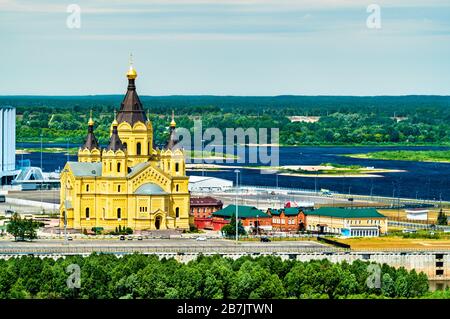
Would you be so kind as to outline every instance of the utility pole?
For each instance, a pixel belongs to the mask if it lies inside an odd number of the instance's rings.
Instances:
[[[236,182],[235,201],[235,210],[236,222],[235,237],[236,244],[238,244],[238,226],[239,222],[238,215],[238,181],[239,183],[238,176],[240,171],[237,169],[234,171],[236,175]]]

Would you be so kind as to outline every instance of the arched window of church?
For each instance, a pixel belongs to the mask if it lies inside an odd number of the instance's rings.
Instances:
[[[175,171],[178,172],[179,172],[179,163],[176,163],[175,166]]]
[[[177,183],[176,188],[176,192],[180,191],[179,190],[179,185]]]
[[[137,155],[141,155],[141,144],[139,141],[136,146],[136,151]]]
[[[86,218],[87,219],[91,218],[90,217],[90,210],[88,206],[85,210]]]
[[[179,207],[176,207],[175,212],[176,214],[176,218],[179,218]]]
[[[119,193],[121,190],[121,185],[118,185],[118,189],[117,187]]]
[[[87,184],[86,187],[86,192],[89,192],[89,184]]]
[[[117,172],[120,172],[121,170],[121,163],[119,163],[121,162],[117,163]]]
[[[121,208],[118,208],[117,211],[117,218],[120,219],[121,219]]]
[[[123,146],[126,150],[127,148],[127,143],[123,143]]]
[[[109,166],[109,170],[112,171],[112,164],[110,161]]]

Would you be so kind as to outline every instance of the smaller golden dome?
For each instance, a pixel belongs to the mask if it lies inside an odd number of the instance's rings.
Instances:
[[[172,109],[172,120],[170,124],[171,127],[175,127],[176,125],[176,123],[174,119],[174,112]]]
[[[90,110],[90,117],[88,123],[89,126],[93,126],[94,124],[94,122],[92,118],[92,110]]]
[[[117,112],[118,111],[114,110],[114,119],[112,123],[113,126],[117,126],[118,125],[117,116]]]

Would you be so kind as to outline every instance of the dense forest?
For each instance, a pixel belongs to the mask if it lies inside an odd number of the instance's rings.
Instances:
[[[280,129],[280,144],[285,145],[308,145],[401,144],[410,145],[431,144],[450,145],[450,96],[408,96],[394,97],[388,96],[366,97],[308,96],[249,97],[229,96],[167,96],[161,97],[141,96],[141,101],[150,112],[154,126],[156,143],[161,144],[165,141],[171,110],[175,110],[178,127],[192,128],[194,119],[202,119],[203,128],[214,127],[223,130],[228,127],[257,128],[269,128],[276,127]],[[103,144],[107,142],[110,123],[113,118],[113,110],[119,108],[123,97],[119,95],[55,97],[35,96],[9,96],[0,97],[0,104],[17,106],[17,142],[38,141],[41,133],[45,142],[60,142],[81,143],[85,134],[89,109],[93,110],[97,136]],[[305,117],[300,121],[291,121],[291,116],[300,116]]]
[[[380,284],[379,288],[372,288],[367,283],[372,272],[368,270],[369,262],[355,261],[351,264],[345,262],[337,264],[324,260],[304,262],[283,259],[274,256],[244,257],[235,260],[217,255],[208,257],[202,256],[186,264],[178,262],[173,259],[159,259],[154,255],[132,254],[119,258],[109,254],[93,254],[88,257],[70,256],[56,260],[49,258],[42,259],[30,256],[0,260],[0,299],[11,298],[81,298],[98,299],[121,298],[226,298],[334,298],[450,298],[450,290],[438,292],[429,292],[427,276],[423,273],[409,272],[403,268],[396,269],[385,265],[381,265]],[[79,265],[80,284],[72,277],[74,267],[67,269],[70,264]],[[73,285],[71,289],[67,286],[68,279]]]

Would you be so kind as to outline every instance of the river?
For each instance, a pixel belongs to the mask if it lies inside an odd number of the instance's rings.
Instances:
[[[259,170],[249,169],[241,169],[240,183],[245,185],[276,186],[277,182],[279,187],[285,187],[307,189],[328,189],[334,192],[368,195],[372,194],[376,196],[389,196],[415,198],[426,200],[450,200],[450,163],[437,163],[364,159],[349,158],[341,155],[346,154],[366,153],[387,150],[449,150],[449,147],[344,147],[279,147],[279,153],[280,165],[318,165],[322,163],[332,163],[399,170],[405,170],[405,172],[387,173],[376,173],[383,176],[378,178],[336,177],[302,177],[284,176],[272,174],[261,174]],[[52,171],[63,168],[68,156],[64,153],[42,153],[44,171]],[[235,180],[235,174],[232,168],[218,171],[205,171],[205,175]],[[30,159],[32,166],[40,166],[40,152],[15,156],[17,160]],[[39,148],[40,144],[30,143],[17,143],[17,148]],[[44,144],[44,147],[66,147],[66,144]],[[188,172],[188,175],[201,175],[201,172]],[[70,160],[75,161],[77,156],[70,156]]]

